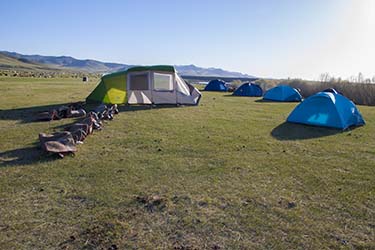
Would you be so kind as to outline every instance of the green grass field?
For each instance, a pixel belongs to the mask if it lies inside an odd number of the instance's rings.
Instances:
[[[136,107],[120,107],[121,112],[112,122],[105,122],[104,129],[87,138],[75,156],[57,159],[46,156],[38,147],[38,133],[60,131],[64,125],[72,123],[71,119],[48,122],[32,122],[32,114],[53,105],[83,100],[95,86],[94,82],[87,84],[71,79],[34,79],[0,78],[0,249],[375,249],[375,107],[358,106],[368,125],[346,132],[283,123],[296,103],[263,103],[254,98],[232,97],[222,93],[204,93],[200,105],[196,107],[166,107],[162,108]]]

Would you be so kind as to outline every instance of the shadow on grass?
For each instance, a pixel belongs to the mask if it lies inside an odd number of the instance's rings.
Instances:
[[[3,167],[15,166],[24,165],[29,165],[34,164],[38,162],[46,162],[53,161],[59,159],[56,155],[48,155],[44,152],[37,146],[28,146],[30,147],[26,147],[18,149],[11,150],[3,152],[0,152],[0,168]]]
[[[21,165],[30,165],[39,162],[44,162],[53,161],[59,158],[55,155],[47,155],[44,151],[40,149],[38,143],[35,143],[34,145],[22,148],[10,150],[4,152],[0,152],[0,167],[14,166]],[[18,120],[22,123],[37,122],[35,119],[35,115],[39,112],[46,111],[57,108],[63,105],[67,105],[71,103],[64,103],[62,104],[48,105],[14,109],[4,110],[0,110],[0,120]],[[176,108],[176,105],[160,105],[156,106],[146,105],[122,105],[118,107],[120,113],[125,112],[130,112],[155,109]],[[53,129],[62,130],[72,125],[83,118],[74,118],[69,124],[58,125]],[[89,104],[84,107],[88,111],[93,110],[97,105],[93,105]]]
[[[260,96],[253,96],[239,95],[233,95],[232,93],[230,94],[223,95],[223,97],[227,97],[242,98],[255,98]],[[259,100],[255,100],[255,102],[259,102]]]
[[[159,105],[155,106],[151,105],[120,105],[118,108],[120,113],[123,112],[129,112],[140,111],[156,109],[161,109],[176,108],[179,106],[175,105],[170,105],[164,104],[166,105]]]
[[[255,102],[260,103],[273,103],[277,104],[284,103],[299,103],[302,101],[281,101],[273,100],[261,99],[257,99],[259,100],[255,100]]]
[[[233,95],[233,93],[225,95],[223,95],[223,97],[227,97],[242,98],[251,98],[260,97],[258,96],[253,96],[239,95]]]
[[[275,103],[275,102],[267,100],[262,99],[259,99],[255,100],[255,102],[260,103]]]
[[[20,123],[42,122],[46,121],[38,121],[36,118],[37,114],[41,112],[48,111],[59,108],[59,107],[64,106],[71,104],[72,103],[62,103],[60,104],[46,105],[21,108],[2,110],[0,108],[0,120],[9,120],[20,121]],[[155,109],[172,108],[176,108],[176,105],[159,105],[155,106],[149,105],[119,105],[119,112],[127,112],[147,110]],[[90,111],[101,104],[88,104],[84,107],[86,111]]]
[[[48,111],[55,109],[61,106],[71,104],[69,103],[61,103],[63,104],[44,105],[40,106],[36,106],[21,108],[2,110],[0,108],[0,120],[11,120],[20,121],[20,123],[23,123],[38,122],[36,119],[36,115],[41,112]]]
[[[317,138],[329,136],[341,133],[343,132],[340,130],[328,128],[320,127],[309,126],[300,124],[297,124],[285,122],[276,127],[271,131],[271,135],[278,140],[300,140]]]

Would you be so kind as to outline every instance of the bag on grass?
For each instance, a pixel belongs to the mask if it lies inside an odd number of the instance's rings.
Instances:
[[[41,147],[44,151],[52,153],[57,153],[60,157],[64,157],[65,154],[69,153],[73,153],[77,151],[77,148],[76,148],[74,139],[71,133],[67,131],[62,131],[64,132],[58,132],[51,134],[40,133],[39,135],[39,139],[41,144]]]

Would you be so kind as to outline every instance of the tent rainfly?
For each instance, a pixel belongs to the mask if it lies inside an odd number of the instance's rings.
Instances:
[[[353,102],[341,95],[328,92],[320,92],[306,99],[295,108],[287,118],[288,122],[305,124],[308,125],[318,126],[334,128],[344,130],[353,126],[360,126],[366,124],[361,114]]]
[[[298,90],[289,86],[285,85],[279,85],[279,86],[269,89],[264,95],[263,100],[271,101],[288,102],[300,102],[302,99],[302,97]]]
[[[251,83],[248,82],[243,84],[234,91],[233,94],[235,96],[245,96],[254,97],[258,97],[262,96],[263,92],[262,88],[258,85],[253,83]]]
[[[214,80],[211,80],[206,86],[204,90],[205,91],[215,91],[224,92],[228,91],[228,87],[226,86],[226,82],[222,80],[218,79]]]
[[[172,66],[158,65],[160,66],[145,66],[133,67],[126,70],[109,74],[102,76],[100,83],[98,85],[86,99],[87,102],[96,102],[110,104],[121,104],[125,103],[130,104],[173,104],[194,105],[198,105],[201,95],[198,89],[187,83],[178,75],[174,67]]]

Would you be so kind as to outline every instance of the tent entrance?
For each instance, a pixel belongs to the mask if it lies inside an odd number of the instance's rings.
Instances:
[[[150,72],[133,72],[128,74],[127,80],[128,102],[130,104],[151,104],[152,102],[152,94],[151,81]]]
[[[128,98],[128,104],[165,104],[176,103],[177,99],[175,87],[175,78],[173,73],[165,72],[161,72],[146,71],[142,72],[132,72],[128,74],[127,82]]]
[[[151,72],[153,85],[152,94],[152,100],[154,104],[165,104],[176,103],[176,96],[175,85],[174,74],[170,73],[162,72],[164,73],[158,72]]]

